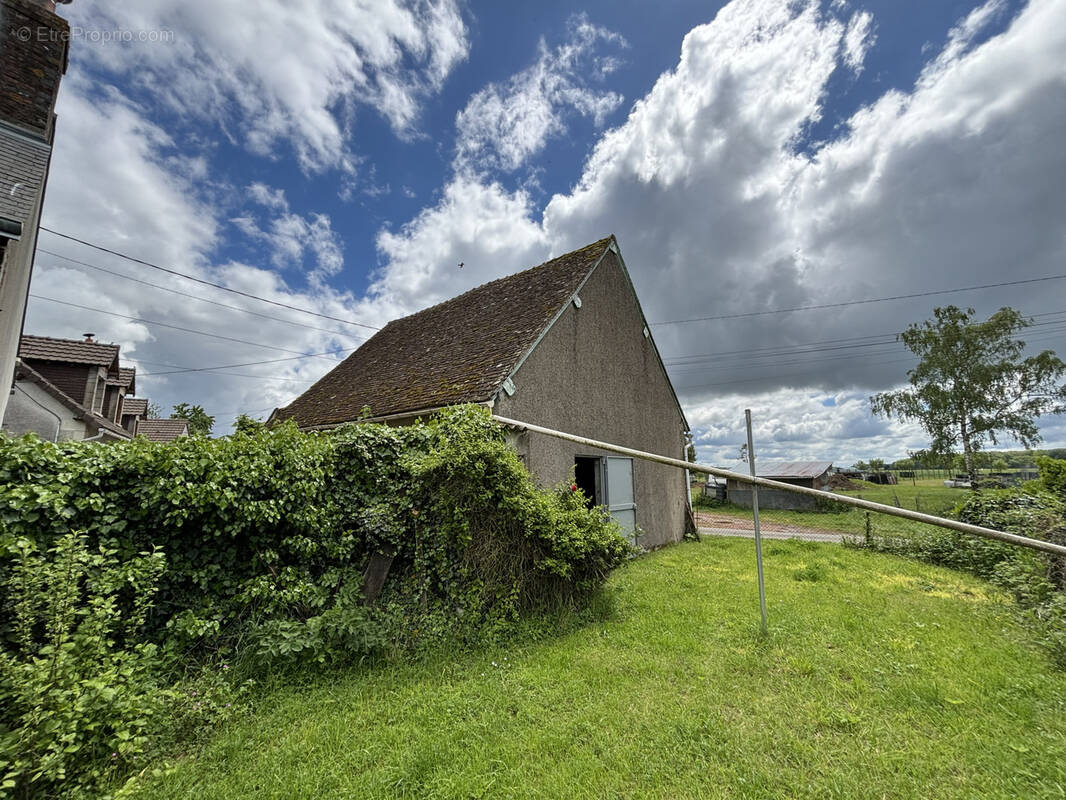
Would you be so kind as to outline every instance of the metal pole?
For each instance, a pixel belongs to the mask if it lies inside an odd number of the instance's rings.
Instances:
[[[501,424],[641,459],[741,482],[829,500],[834,502],[950,529],[1041,551],[1062,555],[1066,555],[1066,546],[970,524],[848,496],[746,475],[741,473],[686,461],[563,432],[529,423],[493,415],[494,419]]]
[[[759,512],[758,485],[752,482],[751,487],[758,583],[761,617],[761,631],[764,636],[767,632],[767,616],[764,581],[761,534]],[[747,437],[747,448],[749,471],[752,478],[756,478],[755,456],[754,452],[750,409],[745,409],[745,418]]]

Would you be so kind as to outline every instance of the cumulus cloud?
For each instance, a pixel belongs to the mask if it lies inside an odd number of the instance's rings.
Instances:
[[[205,183],[203,161],[172,172],[178,154],[168,136],[129,100],[65,89],[46,219],[96,240],[301,307],[377,325],[615,231],[649,320],[714,319],[653,327],[706,459],[721,461],[740,444],[743,408],[752,407],[761,457],[850,459],[897,455],[926,443],[921,431],[871,418],[865,397],[900,383],[912,362],[892,335],[948,301],[972,305],[985,314],[1007,303],[1031,315],[1064,310],[1054,283],[793,313],[740,315],[1060,273],[1066,258],[1066,155],[1060,142],[1066,119],[1066,6],[1052,0],[1032,0],[994,37],[987,30],[1007,10],[991,1],[960,20],[908,90],[890,90],[851,115],[831,142],[808,143],[807,133],[826,111],[832,76],[842,69],[857,77],[876,39],[877,19],[839,3],[736,0],[683,38],[677,64],[634,104],[624,122],[601,135],[572,188],[539,207],[531,193],[507,184],[507,171],[535,164],[535,155],[570,119],[613,107],[610,88],[558,67],[566,58],[595,60],[621,43],[598,31],[572,32],[567,45],[539,50],[533,68],[475,94],[457,120],[456,169],[431,204],[406,223],[379,231],[380,268],[362,299],[332,290],[326,281],[342,245],[330,219],[291,210],[283,194],[263,183],[237,193]],[[146,82],[207,54],[171,92],[175,109],[197,96],[249,145],[273,152],[282,137],[292,139],[307,169],[343,163],[351,107],[373,101],[398,130],[408,130],[423,99],[465,54],[465,30],[443,2],[405,27],[397,14],[374,26],[380,50],[361,39],[346,43],[349,51],[374,55],[356,69],[330,32],[321,51],[291,74],[311,82],[290,92],[275,42],[250,55],[257,22],[243,20],[230,32],[203,31],[168,55],[147,55]],[[192,327],[222,325],[217,308],[127,286],[43,257],[35,287],[83,298],[102,291],[117,312]],[[129,343],[134,356],[189,366],[289,357],[286,353],[204,339],[201,347],[145,324],[116,319],[105,335]],[[356,346],[358,328],[269,308],[289,323],[224,316],[231,336],[305,353]],[[200,397],[222,411],[282,404],[302,389],[303,384],[171,375],[147,386],[169,402]],[[217,247],[229,224],[259,239],[275,259],[272,270],[220,258]],[[322,358],[230,369],[290,381],[310,381],[333,363]],[[95,318],[46,316],[37,304],[30,319],[58,336]],[[151,1],[132,9],[147,22],[183,18],[182,6]],[[301,258],[321,277],[297,291],[282,276]],[[1034,331],[1034,344],[1066,350],[1055,328]],[[290,13],[267,4],[265,13],[275,26]],[[316,6],[305,23],[309,36],[322,20]],[[245,87],[232,84],[244,71],[255,76]],[[1063,426],[1052,423],[1044,429],[1063,440]],[[323,63],[328,80],[306,73]]]
[[[550,138],[566,131],[565,118],[573,114],[591,117],[597,127],[624,101],[621,95],[604,87],[601,81],[619,66],[618,57],[602,53],[603,45],[613,45],[615,49],[626,47],[624,38],[608,29],[592,24],[585,15],[577,15],[569,20],[567,41],[551,49],[543,39],[539,43],[537,59],[530,67],[514,75],[503,84],[492,83],[474,94],[456,119],[458,133],[456,160],[461,169],[485,170],[492,169],[515,170],[539,152]]]
[[[280,142],[290,144],[305,171],[337,168],[353,171],[357,163],[350,151],[349,136],[357,110],[370,109],[384,117],[397,133],[408,136],[416,125],[422,101],[439,90],[454,67],[466,57],[469,42],[459,6],[454,0],[374,0],[360,3],[262,1],[253,5],[202,0],[148,0],[118,5],[89,0],[71,5],[71,23],[88,31],[129,31],[138,35],[120,45],[79,39],[72,53],[93,68],[129,81],[154,99],[165,102],[181,119],[207,120],[222,127],[234,141],[260,155],[276,155]]]
[[[1001,5],[988,2],[958,22],[909,91],[889,91],[851,116],[836,140],[803,147],[804,135],[825,111],[830,77],[840,68],[859,73],[877,25],[868,12],[814,3],[785,4],[770,0],[735,1],[684,37],[678,64],[635,104],[626,121],[600,138],[572,191],[554,196],[543,210],[487,181],[464,175],[447,186],[440,204],[424,210],[411,225],[378,239],[386,261],[381,286],[415,270],[427,298],[438,299],[437,278],[457,287],[450,262],[468,244],[471,225],[521,228],[521,241],[535,243],[527,259],[500,258],[483,278],[493,277],[616,231],[648,317],[654,321],[712,317],[718,320],[655,326],[656,341],[667,358],[692,357],[670,368],[693,419],[724,412],[721,397],[782,409],[778,393],[855,391],[851,405],[809,405],[825,435],[858,437],[875,447],[913,443],[899,426],[870,418],[863,399],[872,392],[900,384],[912,361],[892,335],[948,301],[975,305],[981,314],[1010,303],[1031,314],[1060,310],[1047,284],[943,297],[736,318],[736,314],[905,294],[1058,273],[1066,255],[1066,190],[1056,178],[1066,166],[1059,136],[1066,123],[1066,6],[1049,0],[1034,0],[996,37],[981,39]],[[848,408],[865,419],[866,429],[833,426]],[[456,203],[456,195],[497,198],[495,203]],[[794,445],[794,433],[774,428],[766,433]],[[766,356],[777,348],[814,345]],[[438,260],[424,253],[449,253]]]
[[[166,410],[180,401],[199,403],[221,418],[219,432],[226,432],[232,414],[242,411],[265,413],[327,371],[344,353],[300,359],[295,355],[353,349],[371,331],[254,301],[143,267],[43,232],[40,239],[26,323],[26,333],[72,338],[93,330],[99,340],[121,343],[123,362],[138,367],[138,393],[162,404]],[[43,225],[215,283],[341,319],[355,319],[355,299],[314,279],[301,291],[286,282],[277,271],[219,258],[220,245],[228,235],[225,207],[214,183],[202,183],[195,171],[173,169],[176,154],[173,140],[143,115],[142,110],[112,92],[102,94],[75,72],[65,83],[58,110],[63,134],[56,138]],[[289,209],[283,193],[260,185],[247,193],[269,216],[269,249],[284,254],[278,258],[311,256],[312,268],[329,273],[341,256],[327,216],[296,217]],[[247,365],[219,371],[186,372],[182,370],[234,364]]]

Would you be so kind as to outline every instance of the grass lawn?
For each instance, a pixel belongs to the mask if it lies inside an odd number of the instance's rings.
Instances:
[[[915,484],[907,478],[896,485],[879,485],[855,480],[859,488],[852,490],[841,490],[836,493],[939,516],[951,516],[955,506],[969,497],[969,491],[944,487],[942,481],[934,479],[918,480]],[[837,511],[794,511],[764,508],[759,511],[762,521],[791,526],[861,535],[865,532],[866,517],[864,511],[853,508]],[[929,526],[872,511],[871,523],[876,532],[898,536],[916,532]],[[751,509],[730,504],[712,505],[697,492],[693,492],[693,503],[697,511],[701,510],[750,522],[752,515]]]
[[[760,638],[752,542],[717,538],[669,548],[633,562],[613,576],[604,615],[549,638],[461,656],[438,655],[423,663],[358,670],[299,689],[279,689],[264,699],[257,714],[220,732],[199,756],[182,760],[170,775],[146,784],[136,796],[144,798],[492,798],[651,797],[1025,798],[1064,797],[1066,776],[1066,674],[1055,671],[1014,622],[1012,608],[990,586],[962,574],[884,555],[793,540],[765,544],[770,633]]]
[[[841,490],[839,493],[889,505],[895,505],[912,510],[939,515],[950,511],[969,496],[969,490],[950,488],[943,485],[943,481],[938,479],[921,479],[914,482],[909,479],[901,479],[897,485],[880,485],[859,481],[861,488],[854,490]]]

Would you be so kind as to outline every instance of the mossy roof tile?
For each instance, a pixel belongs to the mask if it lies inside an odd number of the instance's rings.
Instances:
[[[530,269],[474,288],[462,295],[406,317],[392,321],[293,402],[273,415],[274,420],[294,419],[302,427],[328,426],[358,419],[364,407],[369,407],[373,416],[399,414],[467,402],[483,402],[489,400],[608,249],[613,237],[608,237]]]

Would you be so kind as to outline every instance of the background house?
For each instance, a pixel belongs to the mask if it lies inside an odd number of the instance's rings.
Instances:
[[[54,132],[54,108],[61,78],[67,68],[68,24],[54,13],[55,3],[47,0],[0,0],[0,420],[4,419],[16,363],[18,345],[22,327]]]
[[[137,421],[135,430],[136,436],[143,436],[151,441],[160,442],[169,442],[189,434],[188,422],[184,419],[154,419],[144,418]]]
[[[270,420],[294,419],[304,428],[326,428],[359,419],[363,407],[370,407],[372,419],[401,424],[455,403],[481,403],[503,416],[677,458],[684,458],[688,426],[658,352],[614,237],[609,237],[524,272],[483,285],[447,302],[392,322],[286,408],[276,410]],[[643,547],[653,547],[682,538],[690,513],[685,471],[575,445],[543,435],[513,430],[511,440],[531,472],[547,487],[568,480],[571,475],[594,503],[605,506]]]
[[[806,462],[765,462],[756,464],[756,476],[794,485],[821,490],[830,490],[829,475],[832,466],[831,462],[810,461]],[[759,508],[778,509],[815,509],[819,501],[815,498],[761,487],[759,491]],[[752,493],[750,484],[744,484],[729,478],[726,487],[727,498],[730,503],[747,508],[752,507]],[[745,472],[749,469],[745,463],[731,468],[739,472]]]
[[[140,433],[155,441],[168,441],[188,432],[186,420],[147,420],[148,399],[130,397],[136,390],[136,369],[119,365],[120,345],[96,342],[90,333],[82,340],[34,336],[25,336],[21,338],[13,384],[3,424],[5,433],[17,436],[32,432],[49,441],[80,439],[118,440],[131,438]]]

